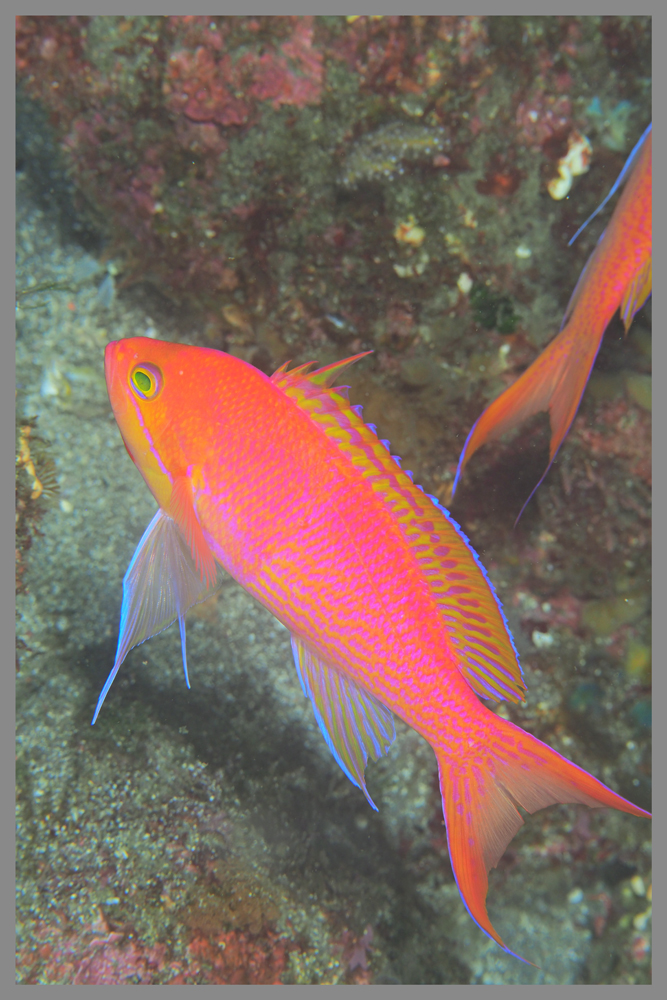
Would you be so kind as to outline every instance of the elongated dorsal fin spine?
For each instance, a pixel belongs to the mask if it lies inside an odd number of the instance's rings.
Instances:
[[[332,387],[334,382],[348,367],[372,353],[372,351],[367,351],[311,372],[314,362],[308,362],[298,366],[287,372],[288,362],[282,365],[271,377],[272,381],[284,389],[294,384],[306,381],[312,386],[328,389]]]

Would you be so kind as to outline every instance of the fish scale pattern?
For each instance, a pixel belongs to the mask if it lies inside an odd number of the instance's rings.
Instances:
[[[410,474],[402,470],[384,442],[362,419],[360,407],[348,404],[347,387],[332,388],[333,382],[358,356],[313,372],[309,363],[287,371],[285,364],[272,375],[272,381],[310,417],[338,447],[389,508],[410,547],[442,615],[448,636],[458,655],[459,669],[476,694],[485,699],[523,701],[526,689],[516,649],[495,591],[478,557],[460,527],[438,501],[413,484]]]

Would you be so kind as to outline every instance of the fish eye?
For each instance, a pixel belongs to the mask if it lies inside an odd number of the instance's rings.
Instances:
[[[162,376],[160,371],[157,367],[150,364],[142,364],[135,367],[132,371],[130,378],[130,383],[132,388],[136,395],[143,399],[153,399],[159,392],[162,386]]]

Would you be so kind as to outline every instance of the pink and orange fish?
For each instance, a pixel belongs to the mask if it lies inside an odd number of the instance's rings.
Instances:
[[[566,311],[561,331],[521,376],[488,406],[472,427],[461,453],[452,491],[453,497],[462,473],[471,457],[484,443],[495,440],[538,412],[549,410],[551,434],[548,466],[520,511],[519,517],[546,476],[573,421],[608,324],[619,308],[627,332],[635,315],[651,293],[652,281],[652,137],[650,124],[630,155],[621,173],[604,201],[572,238],[570,245],[599,212],[627,178],[626,186],[610,221],[581,275]]]
[[[112,408],[128,451],[159,505],[124,576],[120,631],[115,662],[98,701],[93,722],[129,649],[179,620],[186,677],[184,614],[192,605],[205,598],[220,565],[290,630],[296,671],[322,733],[338,764],[374,807],[364,780],[367,761],[387,753],[395,739],[394,714],[429,741],[437,758],[451,863],[463,901],[477,924],[504,949],[485,909],[489,874],[523,822],[518,806],[532,813],[553,803],[580,803],[595,808],[609,806],[640,817],[649,815],[541,742],[494,713],[481,699],[523,701],[525,687],[514,643],[492,585],[465,535],[435,498],[425,495],[347,399],[345,388],[332,388],[335,379],[363,354],[312,372],[309,364],[268,376],[243,361],[219,351],[137,337],[110,343],[106,349],[106,377]]]

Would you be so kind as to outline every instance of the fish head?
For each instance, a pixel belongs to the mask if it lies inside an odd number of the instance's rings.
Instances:
[[[203,347],[173,343],[145,337],[131,337],[108,343],[105,352],[105,376],[112,409],[127,450],[158,503],[165,511],[169,511],[173,482],[184,475],[189,478],[215,454],[218,467],[225,461],[226,446],[236,440],[238,454],[240,436],[247,451],[248,440],[254,436],[258,450],[265,450],[267,437],[254,427],[253,416],[266,396],[268,377],[248,363],[225,352]]]
[[[202,400],[196,393],[196,369],[195,348],[144,337],[133,337],[110,342],[105,349],[105,374],[110,403],[127,451],[142,475],[153,495],[163,509],[168,507],[173,480],[185,472],[193,460],[185,445],[188,434],[188,422],[198,410],[192,404],[192,398]]]

